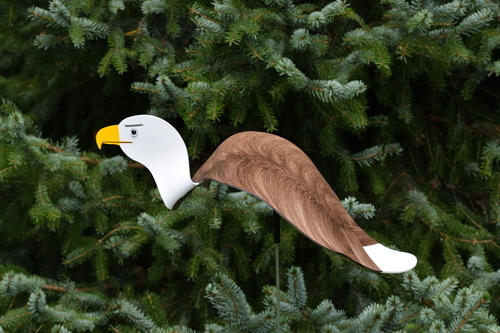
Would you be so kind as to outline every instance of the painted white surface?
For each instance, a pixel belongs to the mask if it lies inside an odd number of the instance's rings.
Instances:
[[[412,269],[416,266],[417,262],[417,258],[412,254],[404,252],[393,250],[379,243],[372,245],[363,247],[369,256],[382,271],[382,273],[402,273],[408,271]]]
[[[168,208],[172,209],[177,201],[197,185],[191,181],[188,152],[185,144],[182,138],[175,128],[167,122],[160,118],[148,115],[139,115],[126,118],[119,125],[119,131],[120,141],[125,142],[120,144],[120,146],[124,153],[130,158],[142,164],[149,169],[153,176],[163,201]]]

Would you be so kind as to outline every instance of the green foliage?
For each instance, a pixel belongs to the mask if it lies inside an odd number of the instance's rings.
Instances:
[[[357,316],[349,318],[344,311],[338,310],[330,300],[323,300],[314,308],[306,307],[307,299],[302,270],[292,266],[288,271],[287,292],[280,291],[280,302],[282,331],[353,332],[431,332],[440,330],[444,332],[461,332],[472,331],[493,332],[500,329],[492,315],[488,313],[486,305],[490,297],[484,286],[477,288],[469,287],[457,289],[457,280],[451,278],[441,281],[432,276],[421,281],[414,273],[407,273],[403,276],[402,289],[397,294],[390,297],[383,303],[373,303],[363,309]],[[265,299],[265,309],[260,313],[254,314],[241,289],[225,275],[217,275],[207,289],[207,296],[226,323],[219,325],[211,325],[204,332],[276,332],[276,288],[267,286],[263,290],[268,294]]]
[[[479,332],[498,331],[499,303],[500,154],[498,89],[500,34],[496,1],[428,1],[410,0],[306,2],[275,0],[253,1],[105,0],[0,1],[0,213],[1,332],[137,332],[226,332],[244,327],[255,332],[273,331],[275,326],[274,245],[268,206],[249,195],[214,182],[197,187],[174,212],[165,209],[148,172],[110,147],[97,155],[93,133],[132,114],[149,113],[165,118],[175,126],[187,142],[194,172],[221,140],[238,131],[255,130],[274,132],[299,145],[313,160],[361,227],[383,244],[416,254],[420,261],[414,272],[401,277],[379,275],[358,268],[342,256],[323,251],[282,222],[281,266],[301,266],[288,270],[281,301],[283,331],[350,332]],[[242,313],[229,312],[231,306],[241,307]]]
[[[343,205],[351,217],[355,218],[358,217],[362,217],[368,219],[374,217],[376,209],[372,204],[367,204],[359,203],[356,198],[352,197],[348,197],[341,201]]]

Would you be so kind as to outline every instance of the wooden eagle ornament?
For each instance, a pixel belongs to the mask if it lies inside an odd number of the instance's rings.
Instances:
[[[331,251],[342,254],[356,262],[374,271],[386,273],[399,273],[407,271],[415,267],[417,260],[414,255],[389,249],[372,238],[357,225],[346,211],[338,197],[313,163],[303,151],[287,140],[272,134],[260,132],[244,132],[233,135],[223,142],[191,179],[187,148],[179,133],[172,125],[160,118],[148,115],[139,115],[126,118],[117,125],[105,127],[97,133],[96,140],[99,149],[103,143],[118,145],[128,157],[142,164],[149,169],[153,176],[163,201],[169,209],[174,209],[176,202],[204,180],[210,179],[247,192],[266,202],[281,216],[303,234],[319,245]]]

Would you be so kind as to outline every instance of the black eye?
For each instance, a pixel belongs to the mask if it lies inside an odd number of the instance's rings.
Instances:
[[[130,130],[130,133],[132,137],[137,137],[138,133],[138,130],[134,128]]]

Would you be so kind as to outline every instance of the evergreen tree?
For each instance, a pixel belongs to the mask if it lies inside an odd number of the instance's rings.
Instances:
[[[1,202],[0,269],[0,331],[11,332],[136,332],[192,332],[273,331],[275,326],[274,247],[269,207],[249,195],[213,182],[197,188],[175,211],[165,209],[148,173],[141,165],[128,161],[112,146],[101,155],[93,145],[93,132],[127,116],[147,112],[165,118],[179,130],[187,142],[195,170],[222,139],[242,130],[262,130],[277,133],[302,147],[315,162],[360,225],[378,241],[416,254],[420,261],[414,272],[401,276],[379,275],[363,270],[339,255],[324,252],[287,225],[282,224],[281,265],[289,268],[281,300],[283,331],[354,332],[496,332],[499,312],[500,145],[499,141],[500,7],[492,1],[341,1],[310,3],[288,0],[243,1],[111,0],[22,1],[0,0],[0,198]]]

